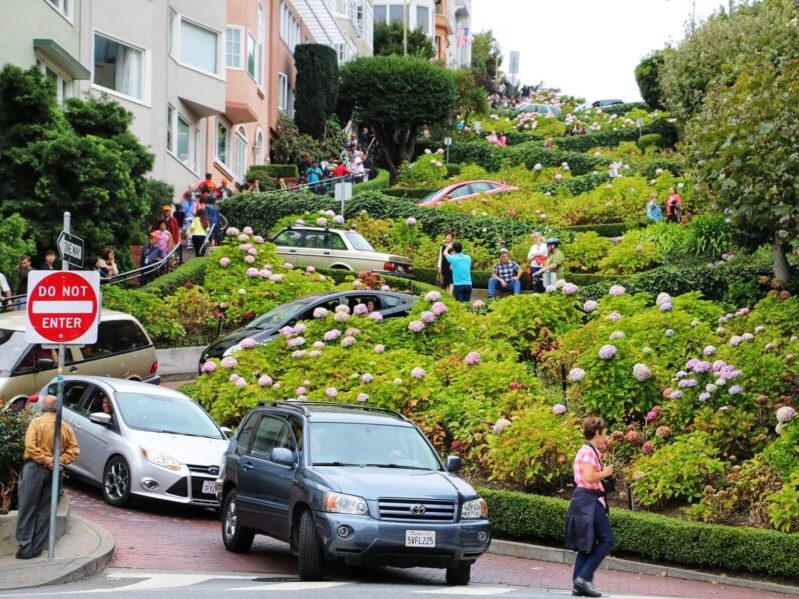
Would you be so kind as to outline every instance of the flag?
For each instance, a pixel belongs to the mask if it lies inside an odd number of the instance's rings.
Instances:
[[[465,27],[457,28],[457,44],[459,48],[466,47],[469,43],[469,28]]]

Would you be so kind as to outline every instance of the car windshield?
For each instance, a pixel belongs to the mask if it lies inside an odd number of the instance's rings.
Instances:
[[[314,466],[340,466],[398,468],[424,470],[440,470],[441,466],[439,460],[419,431],[415,427],[343,422],[311,422],[310,427],[310,458]]]
[[[220,439],[224,438],[221,432],[209,415],[193,401],[157,394],[133,393],[117,393],[116,398],[119,414],[128,427],[144,431],[171,433],[183,435]]]
[[[430,200],[440,192],[440,189],[429,193],[419,200],[419,203],[423,203],[428,201]]]
[[[265,330],[281,324],[289,320],[313,301],[316,298],[305,298],[280,305],[250,322],[243,328],[252,329]]]
[[[5,329],[0,329],[0,371],[12,369],[20,357],[28,346],[24,338],[24,332]]]
[[[352,232],[347,232],[346,235],[355,250],[362,251],[375,251],[373,247],[370,244],[363,236],[358,233]]]

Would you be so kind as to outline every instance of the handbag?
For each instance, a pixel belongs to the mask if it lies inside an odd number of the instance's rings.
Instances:
[[[607,495],[616,492],[616,484],[614,478],[611,476],[600,481],[602,485],[604,494]],[[595,447],[590,444],[586,444],[594,451],[600,464],[600,468],[604,470],[604,466],[599,453]]]

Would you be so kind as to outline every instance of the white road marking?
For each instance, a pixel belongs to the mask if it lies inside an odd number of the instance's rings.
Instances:
[[[504,594],[518,589],[503,587],[490,587],[469,585],[471,586],[462,586],[444,587],[428,590],[414,591],[418,594],[431,594],[454,595],[479,596],[488,596]]]
[[[324,581],[316,582],[305,582],[300,581],[296,582],[271,583],[266,582],[261,585],[255,586],[231,588],[225,592],[246,591],[291,591],[314,590],[322,590],[352,584],[351,582],[328,582]]]

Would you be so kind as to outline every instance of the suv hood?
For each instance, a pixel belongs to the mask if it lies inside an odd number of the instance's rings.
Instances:
[[[385,497],[415,499],[420,498],[457,500],[458,493],[468,497],[478,495],[471,486],[452,474],[441,471],[429,471],[368,467],[315,467],[314,472],[334,490],[343,493],[357,495],[368,500],[375,500]]]

